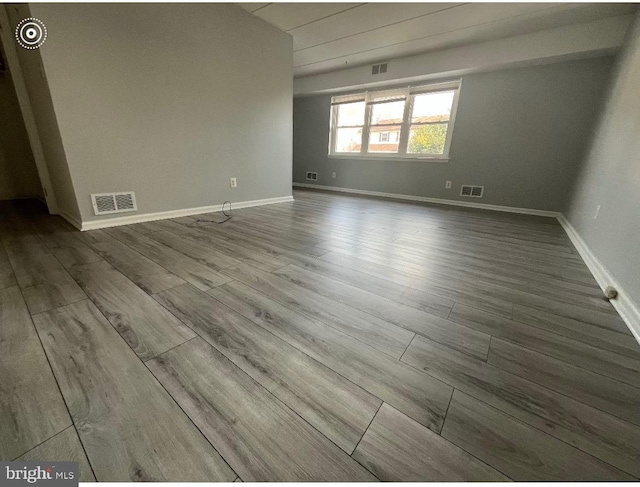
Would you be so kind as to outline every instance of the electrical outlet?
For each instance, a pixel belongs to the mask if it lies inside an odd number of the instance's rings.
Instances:
[[[237,188],[237,179],[235,177],[231,177],[233,178],[230,178],[230,187],[233,188]]]
[[[595,213],[593,217],[594,220],[597,219],[601,208],[601,205],[597,205]]]
[[[336,176],[336,172],[332,172],[331,176],[334,180],[335,179],[337,175]]]
[[[451,189],[452,185],[452,181],[446,181],[445,188],[447,189]]]

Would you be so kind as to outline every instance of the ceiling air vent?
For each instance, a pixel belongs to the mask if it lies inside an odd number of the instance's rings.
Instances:
[[[461,191],[460,196],[467,197],[471,197],[482,198],[483,196],[484,186],[461,185]]]
[[[317,181],[317,173],[315,172],[306,172],[306,179],[308,180]]]
[[[372,67],[372,75],[383,74],[387,72],[387,63],[382,64],[373,65]]]
[[[100,215],[117,213],[133,211],[137,211],[137,206],[134,192],[120,192],[116,193],[91,194],[91,197],[95,215]]]

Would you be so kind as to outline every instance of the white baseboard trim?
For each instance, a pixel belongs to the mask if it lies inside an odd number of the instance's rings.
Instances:
[[[503,206],[479,203],[426,197],[400,194],[380,192],[339,187],[300,183],[293,183],[294,187],[318,189],[328,191],[358,194],[372,196],[430,203],[482,209],[505,212],[557,218],[561,214],[558,212],[523,208]]]
[[[61,213],[64,218],[82,231],[92,230],[152,221],[168,219],[222,211],[222,204],[209,206],[176,210],[143,214],[138,214],[112,218],[79,222],[68,215]],[[294,201],[293,196],[280,197],[232,203],[232,210],[257,206]]]
[[[603,291],[608,286],[613,286],[618,292],[617,298],[610,301],[623,320],[627,325],[636,340],[640,343],[640,309],[630,298],[620,284],[615,278],[595,255],[575,229],[566,218],[563,214],[559,214],[558,220],[583,259],[599,285]]]
[[[82,222],[76,218],[72,216],[63,210],[59,210],[57,214],[63,218],[72,225],[79,230],[82,230]]]

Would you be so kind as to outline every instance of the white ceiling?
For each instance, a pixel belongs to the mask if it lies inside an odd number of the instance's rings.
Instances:
[[[294,54],[294,75],[298,77],[327,72],[365,64],[371,64],[405,56],[545,30],[635,12],[638,4],[591,3],[333,3],[237,3],[241,7],[293,36]]]

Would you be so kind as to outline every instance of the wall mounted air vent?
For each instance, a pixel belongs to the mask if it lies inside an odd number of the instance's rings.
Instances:
[[[373,65],[372,67],[372,75],[383,74],[387,72],[387,63],[382,64]]]
[[[118,192],[114,193],[92,194],[91,197],[95,215],[100,215],[136,211],[137,211],[137,205],[134,192]]]
[[[484,186],[461,185],[461,191],[460,196],[469,197],[482,198],[483,196]]]
[[[315,172],[307,172],[306,175],[306,179],[308,180],[317,181],[317,173]]]

